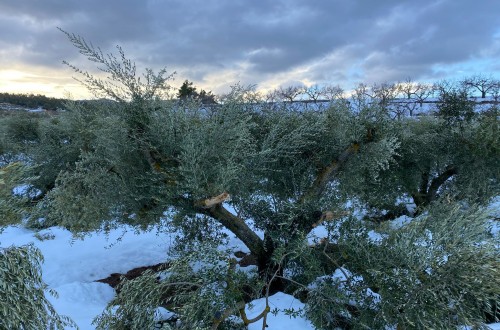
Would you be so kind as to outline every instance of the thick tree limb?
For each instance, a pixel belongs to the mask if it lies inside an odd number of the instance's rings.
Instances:
[[[429,174],[430,170],[429,167],[425,167],[427,168],[421,173],[420,184],[417,191],[411,195],[417,207],[419,207],[423,205],[426,205],[426,198],[428,189],[429,181]]]
[[[353,155],[357,153],[360,147],[359,143],[352,143],[346,150],[341,153],[337,159],[333,161],[327,166],[320,170],[316,178],[311,186],[308,190],[300,199],[301,203],[306,201],[319,198],[326,188],[327,185],[332,178],[338,173],[341,168]]]
[[[341,169],[359,150],[361,144],[354,142],[346,149],[334,160],[327,166],[318,171],[317,175],[314,181],[307,191],[298,199],[298,204],[302,204],[309,201],[314,201],[319,199],[325,190],[328,184],[338,173]],[[314,211],[309,214],[305,215],[307,219],[302,218],[299,222],[302,229],[308,232],[321,223],[326,220],[328,221],[337,218],[337,215],[319,211]],[[371,134],[367,139],[368,143],[374,140]],[[341,214],[338,218],[342,217]]]
[[[198,207],[208,209],[218,204],[220,204],[226,200],[229,199],[230,195],[226,192],[223,192],[223,193],[217,196],[210,198],[198,201],[194,204]]]
[[[441,186],[449,179],[454,175],[458,173],[457,168],[453,165],[448,165],[444,171],[436,177],[430,180],[430,176],[428,171],[424,171],[421,176],[421,180],[420,185],[418,192],[413,194],[412,197],[414,201],[418,208],[429,205],[429,204],[437,199],[438,195],[438,191]]]
[[[450,178],[454,175],[457,174],[457,169],[454,165],[449,165],[444,172],[439,175],[431,181],[430,185],[427,192],[427,199],[428,203],[432,202],[433,201],[437,198],[437,193],[439,188]]]
[[[244,220],[236,216],[223,207],[221,203],[210,206],[209,208],[195,205],[196,210],[201,213],[209,216],[213,218],[233,233],[248,247],[252,254],[259,258],[266,253],[263,240],[246,224]]]

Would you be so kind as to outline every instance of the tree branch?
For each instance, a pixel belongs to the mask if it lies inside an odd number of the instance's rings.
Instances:
[[[421,174],[420,183],[420,184],[416,192],[412,194],[412,197],[418,209],[419,208],[427,204],[426,196],[427,196],[429,180],[429,175],[430,169],[427,165],[425,169]]]
[[[200,213],[207,215],[213,218],[233,233],[248,247],[252,254],[258,257],[265,255],[264,241],[246,224],[244,220],[236,216],[223,207],[220,201],[220,203],[206,207],[198,205],[195,205],[195,210]],[[213,202],[219,196],[205,200]]]
[[[198,201],[194,204],[198,207],[205,208],[203,209],[208,209],[218,204],[220,204],[226,200],[229,199],[230,195],[226,192],[221,193],[221,194],[214,197]]]
[[[437,198],[437,193],[439,188],[450,178],[454,175],[457,174],[457,169],[454,165],[451,165],[447,166],[445,171],[432,180],[427,192],[427,203],[429,203],[433,201]]]
[[[424,171],[421,176],[420,186],[417,193],[413,194],[412,197],[418,209],[428,205],[437,199],[438,193],[439,188],[450,178],[454,175],[458,173],[457,169],[454,165],[450,165],[446,167],[445,171],[440,174],[429,182],[430,179],[429,170]]]
[[[300,199],[300,203],[310,200],[319,198],[326,188],[329,181],[338,173],[341,168],[353,155],[357,153],[360,147],[359,143],[352,143],[346,150],[341,153],[337,159],[333,161],[327,166],[322,169],[318,174],[316,178],[311,186],[308,190]]]

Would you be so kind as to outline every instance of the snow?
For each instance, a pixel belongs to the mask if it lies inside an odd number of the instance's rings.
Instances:
[[[92,325],[92,321],[96,316],[101,314],[110,300],[114,297],[114,289],[107,284],[94,282],[93,283],[79,282],[64,284],[55,288],[58,293],[59,298],[48,296],[47,297],[59,314],[68,316],[78,325],[81,330],[89,329],[96,329]]]
[[[410,222],[414,219],[408,216],[404,215],[403,215],[389,222],[390,227],[393,229],[397,229],[401,228],[410,223]]]
[[[25,185],[20,185],[13,188],[12,193],[13,195],[18,196],[30,198],[32,199],[37,197],[41,195],[42,192],[38,189],[34,188],[33,186],[28,184],[23,184]]]
[[[328,238],[328,232],[327,228],[323,225],[321,225],[316,227],[308,234],[307,239],[308,237],[308,242],[310,245],[315,244],[317,244],[320,240],[324,238]]]
[[[144,232],[136,235],[131,228],[112,230],[107,236],[103,233],[94,233],[81,239],[74,239],[69,231],[58,227],[53,227],[37,233],[19,226],[8,226],[0,234],[0,247],[16,246],[32,243],[40,249],[44,256],[45,260],[42,266],[42,274],[45,282],[58,293],[58,298],[46,295],[59,314],[68,316],[75,321],[81,330],[95,329],[91,321],[101,313],[114,295],[114,291],[109,285],[94,281],[107,277],[112,273],[124,273],[131,269],[142,266],[155,264],[166,261],[168,250],[175,238],[174,234],[163,234],[158,235],[154,232]],[[269,297],[269,303],[272,313],[268,313],[267,322],[270,329],[276,330],[315,329],[303,315],[304,304],[292,296],[282,293],[277,293]],[[246,306],[247,318],[252,318],[260,314],[265,308],[265,298],[255,300]],[[229,239],[235,249],[246,250],[238,239],[233,238]],[[156,317],[171,316],[170,312],[159,306]],[[250,324],[249,329],[262,329],[262,321]],[[321,238],[326,232],[324,228],[318,228],[314,235]],[[285,311],[292,309],[299,314],[295,317],[288,316]],[[341,278],[344,274],[338,269],[332,276]],[[490,325],[491,329],[500,330],[500,323]],[[367,295],[377,295],[367,291]]]
[[[367,234],[368,234],[368,238],[372,243],[379,244],[387,237],[387,235],[383,235],[373,230],[369,230]]]
[[[167,320],[175,316],[175,313],[172,312],[162,307],[158,307],[155,311],[155,320],[159,321],[163,320]]]
[[[0,247],[16,246],[32,243],[40,249],[45,259],[42,268],[43,279],[51,289],[55,289],[58,294],[58,298],[47,296],[60,315],[66,315],[72,318],[82,330],[96,329],[91,323],[93,319],[103,311],[106,305],[114,297],[114,290],[106,284],[95,282],[96,280],[106,278],[112,273],[124,273],[131,269],[142,266],[156,264],[165,261],[168,249],[172,242],[169,237],[158,235],[154,232],[148,232],[136,235],[132,229],[125,232],[121,230],[110,231],[108,238],[104,233],[95,233],[81,240],[74,240],[70,232],[62,228],[54,227],[39,232],[38,237],[55,237],[51,239],[46,239],[41,241],[35,237],[35,232],[19,227],[9,226],[0,235]]]
[[[284,311],[292,309],[297,312],[304,309],[304,304],[292,296],[284,293],[279,292],[269,297],[269,306],[271,310],[267,317],[267,324],[269,329],[279,330],[301,330],[314,329],[312,323],[303,317],[296,317],[296,318],[286,315]],[[248,319],[258,316],[266,307],[266,301],[264,297],[253,301],[250,308],[249,304],[245,309]],[[262,322],[260,321],[249,325],[248,330],[258,330],[262,329]],[[278,309],[278,312],[274,315],[273,310]]]
[[[134,234],[133,230],[126,231],[114,230],[107,236],[102,233],[95,233],[80,240],[75,240],[69,231],[58,227],[54,227],[38,232],[37,237],[49,237],[41,241],[35,237],[35,232],[21,227],[9,226],[0,234],[0,247],[32,243],[40,249],[44,256],[45,260],[42,266],[43,278],[50,288],[57,290],[58,298],[46,295],[59,314],[68,316],[74,320],[81,330],[95,329],[91,321],[102,312],[114,295],[114,290],[106,284],[93,281],[107,277],[112,273],[124,273],[136,267],[153,264],[165,261],[168,249],[172,242],[169,235],[157,235],[153,232]],[[299,312],[305,305],[291,296],[281,292],[269,297],[270,308],[279,310],[276,315],[269,313],[267,320],[270,328],[275,330],[314,329],[311,323],[302,317],[292,318],[284,313],[284,309],[293,309]],[[246,306],[248,318],[253,318],[263,311],[265,307],[265,299],[259,299]],[[169,311],[159,307],[157,316],[172,316]],[[250,325],[249,329],[261,329],[262,321]],[[239,250],[245,250],[236,239],[231,239],[233,245],[240,245]]]
[[[492,218],[497,219],[495,220],[491,220],[490,223],[491,225],[490,230],[491,234],[497,237],[500,237],[500,196],[498,196],[489,204],[488,209]]]

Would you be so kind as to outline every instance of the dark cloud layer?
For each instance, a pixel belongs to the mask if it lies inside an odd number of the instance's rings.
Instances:
[[[244,83],[261,83],[267,81],[269,85],[298,80],[314,83],[352,83],[356,80],[368,82],[405,79],[410,76],[415,80],[437,78],[436,67],[451,67],[476,60],[491,64],[482,66],[480,70],[499,70],[495,60],[500,54],[500,2],[492,1],[485,3],[466,0],[430,0],[412,1],[390,0],[373,1],[351,0],[256,0],[252,1],[240,0],[77,0],[5,0],[0,3],[0,70],[16,65],[36,65],[60,70],[62,59],[81,63],[82,59],[56,27],[78,34],[107,50],[119,44],[141,65],[156,68],[166,66],[191,79],[198,79],[206,83],[230,85],[236,78]],[[216,81],[218,72],[221,78],[231,81]],[[498,76],[498,72],[487,72]]]

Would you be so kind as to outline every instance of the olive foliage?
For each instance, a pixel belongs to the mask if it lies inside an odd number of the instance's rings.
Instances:
[[[0,248],[0,327],[6,329],[20,329],[24,330],[47,329],[56,329],[79,328],[68,317],[58,315],[51,303],[46,299],[45,292],[57,297],[56,291],[47,290],[41,276],[41,262],[43,262],[43,257],[38,249],[31,245],[26,246],[5,248]]]
[[[498,249],[498,238],[492,239],[488,231],[488,214],[483,210],[476,208],[464,210],[456,205],[440,201],[427,212],[400,228],[392,228],[387,224],[379,228],[380,234],[374,237],[369,235],[369,229],[354,219],[349,219],[341,225],[339,242],[344,248],[345,266],[355,274],[347,273],[339,278],[324,276],[314,280],[314,285],[309,291],[309,302],[306,308],[308,316],[319,329],[329,329],[342,324],[342,315],[359,315],[349,323],[360,328],[380,328],[391,325],[404,329],[448,329],[465,325],[487,329],[484,325],[485,313],[494,313],[497,319],[499,311],[495,301],[498,297],[499,289],[500,253]]]
[[[0,328],[7,329],[33,330],[38,329],[64,329],[78,327],[68,317],[58,315],[51,303],[46,298],[45,293],[57,296],[56,292],[48,289],[41,276],[41,265],[43,257],[40,251],[32,245],[0,247]],[[27,197],[18,194],[13,196],[12,191],[15,185],[22,178],[26,179],[26,175],[30,169],[19,162],[15,162],[4,166],[0,167],[0,233],[6,225],[18,224],[27,213]],[[29,188],[25,191],[29,194]]]

